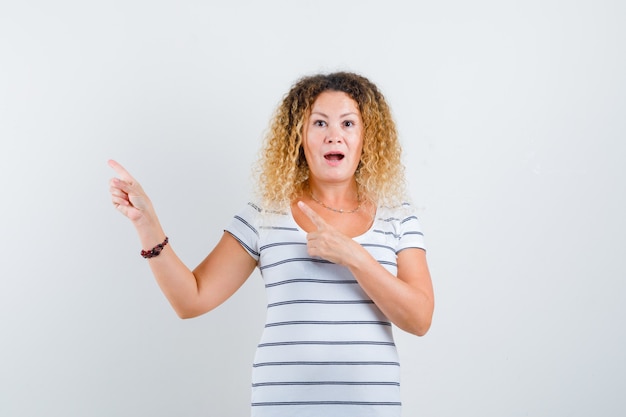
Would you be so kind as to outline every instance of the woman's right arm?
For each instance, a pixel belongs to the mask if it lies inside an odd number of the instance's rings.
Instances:
[[[193,272],[178,258],[170,244],[166,245],[159,255],[148,259],[149,264],[159,286],[180,318],[196,317],[215,308],[231,296],[245,281],[254,270],[256,262],[245,250],[234,237],[225,232],[218,244]],[[120,177],[110,180],[110,191],[114,206],[132,222],[138,234],[143,249],[149,250],[165,240],[165,235],[151,202],[139,183],[116,161],[110,160],[109,164]]]

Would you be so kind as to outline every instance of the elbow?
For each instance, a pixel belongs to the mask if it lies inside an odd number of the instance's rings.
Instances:
[[[403,330],[419,337],[426,335],[431,326],[431,320],[427,320],[429,321],[416,323],[405,328]]]
[[[406,321],[405,326],[400,327],[404,330],[409,333],[420,337],[426,335],[430,328],[432,323],[432,319],[433,315],[431,310],[431,312],[425,316],[415,316],[411,319]]]
[[[175,312],[178,317],[183,320],[191,319],[199,316],[203,314],[204,312],[194,308],[187,306],[173,306]]]
[[[420,337],[425,335],[429,330],[431,326],[434,312],[434,304],[431,300],[427,305],[429,306],[424,310],[422,310],[421,314],[412,321],[412,327],[409,331],[413,334]]]
[[[424,325],[420,327],[416,328],[413,334],[419,337],[425,336],[430,328],[431,324],[430,322],[426,325]]]
[[[179,318],[184,320],[198,317],[214,309],[217,305],[206,303],[199,299],[191,300],[185,299],[183,300],[170,300],[170,304]]]
[[[179,318],[183,320],[185,320],[197,317],[197,315],[184,311],[178,311],[177,309],[176,313]]]

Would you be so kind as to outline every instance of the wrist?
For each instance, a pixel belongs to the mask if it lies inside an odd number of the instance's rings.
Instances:
[[[139,238],[142,249],[148,249],[152,248],[159,243],[163,242],[166,238],[166,234],[158,221],[152,221],[148,222],[135,223],[135,228]]]
[[[354,273],[358,273],[364,270],[368,270],[373,267],[372,260],[373,260],[375,265],[379,264],[366,249],[361,245],[353,240],[354,244],[350,249],[350,254],[344,258],[344,265]]]
[[[155,257],[159,255],[162,251],[169,241],[168,237],[164,237],[166,238],[160,243],[156,245],[149,250],[141,250],[141,256],[147,259]]]

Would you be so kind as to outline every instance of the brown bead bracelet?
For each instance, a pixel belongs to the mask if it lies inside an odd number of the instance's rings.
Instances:
[[[158,256],[166,245],[168,244],[168,237],[165,237],[165,240],[161,243],[157,245],[150,250],[146,251],[147,250],[142,250],[141,252],[141,256],[147,259],[150,258]]]

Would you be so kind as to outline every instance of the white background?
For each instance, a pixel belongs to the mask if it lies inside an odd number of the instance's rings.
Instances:
[[[625,244],[626,6],[623,1],[339,1],[16,1],[2,0],[0,10],[0,416],[44,416],[244,416],[248,413],[251,360],[264,322],[264,293],[257,272],[232,299],[205,317],[180,321],[159,291],[143,258],[132,225],[109,204],[107,159],[115,158],[128,168],[151,195],[175,250],[193,268],[217,242],[227,221],[248,199],[253,183],[250,170],[272,112],[292,83],[302,75],[335,70],[357,71],[377,83],[390,102],[401,135],[412,197],[420,206],[436,293],[436,313],[431,331],[422,339],[396,331],[403,368],[404,416],[620,416],[625,414],[626,286]]]

